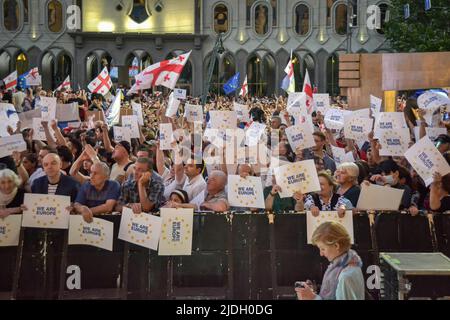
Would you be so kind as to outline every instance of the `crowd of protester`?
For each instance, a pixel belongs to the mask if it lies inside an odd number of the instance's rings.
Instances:
[[[167,95],[145,93],[126,96],[122,102],[122,109],[130,109],[133,102],[141,104],[144,115],[144,125],[140,127],[141,138],[128,141],[114,141],[112,128],[103,120],[88,125],[88,111],[107,111],[113,98],[87,93],[83,90],[54,92],[37,89],[20,90],[15,92],[0,90],[0,102],[13,104],[18,113],[32,110],[38,105],[41,97],[56,97],[59,104],[77,103],[79,107],[80,127],[59,128],[56,120],[42,123],[47,137],[47,142],[33,140],[32,128],[22,128],[20,121],[16,128],[8,128],[9,132],[21,133],[27,145],[27,151],[0,159],[0,217],[22,213],[24,193],[33,193],[70,196],[72,202],[71,213],[83,215],[85,221],[91,221],[94,216],[121,211],[123,207],[130,207],[135,213],[146,212],[157,212],[160,207],[181,208],[192,208],[197,211],[225,212],[231,210],[260,212],[264,210],[230,207],[227,195],[227,179],[229,175],[252,176],[261,177],[264,186],[265,211],[280,212],[309,210],[316,216],[322,211],[336,210],[342,216],[346,210],[356,209],[362,183],[374,183],[404,190],[400,209],[415,215],[423,211],[445,212],[450,209],[450,175],[442,176],[435,172],[433,183],[428,187],[404,157],[383,157],[379,155],[380,144],[371,132],[367,138],[367,142],[362,146],[338,133],[331,131],[324,126],[324,116],[317,111],[312,114],[315,146],[309,149],[293,150],[284,131],[295,122],[286,110],[287,97],[246,98],[238,101],[249,106],[250,123],[237,123],[237,127],[247,128],[252,121],[266,124],[266,133],[259,142],[268,148],[281,164],[312,159],[316,166],[321,188],[319,192],[304,194],[298,191],[292,197],[282,198],[279,194],[281,189],[271,171],[270,164],[265,167],[259,163],[210,165],[193,157],[181,160],[181,155],[177,146],[188,141],[193,144],[193,124],[184,120],[182,107],[174,118],[166,118]],[[171,123],[174,129],[181,129],[186,135],[176,136],[173,150],[161,151],[158,128],[160,123]],[[205,118],[202,129],[206,128],[209,110],[233,110],[234,98],[210,95],[204,108]],[[418,109],[414,99],[399,100],[414,141],[413,128],[424,114]],[[331,151],[331,146],[338,146],[353,154],[355,161],[336,164]],[[446,160],[450,163],[450,137],[447,132],[436,139],[436,146]],[[336,107],[347,108],[345,101],[338,97],[331,101]],[[188,97],[186,103],[199,104],[200,98]],[[206,149],[211,143],[203,137],[202,149]],[[280,141],[274,145],[269,138],[275,134]],[[439,126],[449,128],[449,123],[442,121]],[[422,120],[420,126],[426,127],[426,122]],[[50,128],[56,132],[51,137]]]

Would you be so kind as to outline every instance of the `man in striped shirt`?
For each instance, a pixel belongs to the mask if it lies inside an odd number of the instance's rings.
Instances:
[[[34,181],[31,187],[32,193],[43,194],[71,196],[71,202],[75,201],[78,191],[79,187],[79,183],[71,177],[64,175],[61,171],[62,162],[60,158],[57,154],[49,153],[43,158],[42,163],[43,168],[45,175],[39,178]]]

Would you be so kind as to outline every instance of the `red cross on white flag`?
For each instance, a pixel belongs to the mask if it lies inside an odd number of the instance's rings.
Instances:
[[[247,76],[246,76],[239,95],[245,97],[248,93],[248,89]]]
[[[71,88],[70,77],[69,75],[61,84],[56,90],[56,91],[60,91],[64,89],[69,90],[70,92]]]
[[[150,88],[154,86],[164,86],[170,89],[174,89],[179,78],[183,70],[185,65],[189,59],[191,51],[170,60],[165,60],[152,65],[148,67],[135,77],[136,81],[134,88],[134,90],[141,90]]]
[[[88,85],[88,89],[93,93],[99,93],[103,95],[104,96],[109,92],[112,86],[112,82],[107,68],[105,67],[99,75]]]

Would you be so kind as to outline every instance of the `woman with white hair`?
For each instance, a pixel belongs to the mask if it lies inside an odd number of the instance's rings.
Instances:
[[[0,170],[0,218],[6,217],[12,214],[18,214],[22,212],[21,205],[23,204],[24,196],[24,190],[20,188],[21,182],[19,178],[12,170],[8,169]]]
[[[358,185],[359,167],[354,163],[346,162],[339,165],[335,173],[335,178],[339,185],[337,193],[342,196],[349,200],[356,209],[361,189]]]

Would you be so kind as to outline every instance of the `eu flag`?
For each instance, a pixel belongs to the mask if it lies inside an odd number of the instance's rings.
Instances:
[[[238,72],[226,83],[224,85],[223,89],[224,91],[227,95],[235,91],[239,86],[240,73]]]
[[[17,84],[17,86],[25,90],[26,89],[30,86],[27,85],[26,77],[28,76],[29,72],[30,71],[28,71],[18,77]]]

